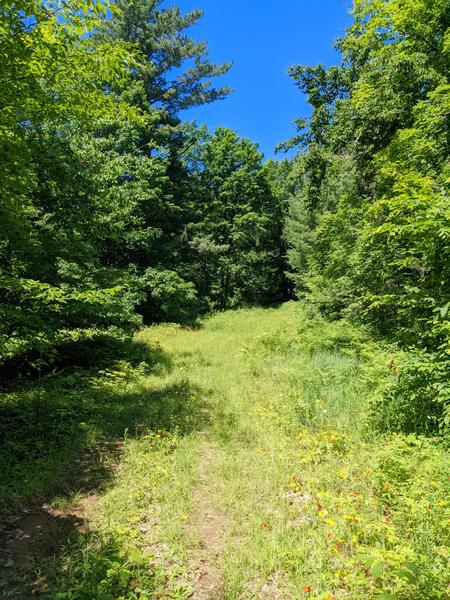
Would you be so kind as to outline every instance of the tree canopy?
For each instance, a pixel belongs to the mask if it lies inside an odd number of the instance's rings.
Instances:
[[[420,387],[428,405],[447,420],[450,298],[449,207],[449,8],[447,0],[355,0],[353,10],[354,22],[337,44],[342,60],[336,67],[293,65],[289,74],[311,104],[311,118],[297,118],[298,134],[280,147],[297,147],[297,155],[291,160],[265,161],[257,145],[223,126],[214,132],[182,120],[183,109],[220,100],[231,91],[217,81],[231,66],[212,62],[206,43],[193,40],[188,31],[203,15],[199,9],[187,14],[158,0],[34,0],[3,2],[0,12],[0,182],[2,193],[0,232],[1,361],[5,368],[55,360],[61,344],[107,331],[120,336],[147,322],[166,321],[189,323],[209,311],[254,304],[268,305],[289,299],[293,289],[330,318],[349,317],[369,324],[373,331],[411,349],[399,390]]]

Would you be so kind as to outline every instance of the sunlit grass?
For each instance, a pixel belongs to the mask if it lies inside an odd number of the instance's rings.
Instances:
[[[122,378],[109,372],[98,379],[98,391],[107,395],[112,381],[116,426],[118,415],[137,415],[122,432],[123,449],[112,478],[101,493],[88,534],[66,552],[62,565],[52,574],[51,593],[75,589],[77,594],[66,598],[188,598],[196,586],[195,559],[205,541],[199,538],[196,499],[202,488],[219,516],[221,550],[213,561],[221,580],[220,596],[225,600],[267,598],[378,599],[445,598],[447,593],[449,465],[447,456],[437,441],[398,436],[376,438],[366,423],[369,402],[392,376],[389,366],[393,349],[375,344],[361,331],[344,323],[330,325],[310,318],[300,304],[291,303],[274,310],[252,309],[218,314],[205,321],[199,330],[184,330],[176,326],[151,327],[139,333],[136,341],[157,349],[163,360],[148,371]],[[206,482],[199,482],[198,466],[207,443],[215,448]]]

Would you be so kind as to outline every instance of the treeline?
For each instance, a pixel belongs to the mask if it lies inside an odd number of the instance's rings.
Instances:
[[[298,135],[287,144],[301,147],[299,154],[291,163],[288,186],[291,196],[286,232],[289,257],[298,296],[305,296],[331,318],[349,317],[369,324],[376,333],[396,342],[408,350],[401,365],[390,365],[397,381],[376,408],[380,426],[399,431],[436,431],[438,427],[450,425],[450,203],[449,199],[450,87],[450,3],[446,0],[354,0],[354,23],[336,45],[342,54],[342,64],[330,68],[303,66],[292,67],[290,74],[302,92],[307,94],[312,110],[311,118],[298,121]]]
[[[285,247],[281,237],[287,195],[272,184],[273,164],[264,164],[256,145],[224,128],[213,133],[182,120],[180,110],[223,99],[230,90],[216,86],[211,82],[230,68],[210,62],[206,44],[192,40],[186,30],[202,16],[199,10],[183,16],[176,7],[165,8],[160,0],[70,0],[5,0],[0,6],[0,184],[2,197],[0,211],[0,365],[7,377],[24,366],[38,370],[52,363],[66,343],[95,338],[100,332],[118,336],[143,324],[159,321],[194,322],[200,313],[245,304],[266,304],[284,300],[290,292],[285,276]]]

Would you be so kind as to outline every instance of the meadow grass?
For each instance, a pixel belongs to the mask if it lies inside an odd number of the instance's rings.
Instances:
[[[271,598],[378,599],[448,598],[449,459],[440,441],[410,436],[376,437],[367,424],[368,405],[394,377],[389,367],[395,349],[374,343],[364,332],[343,322],[330,324],[311,317],[302,305],[290,302],[278,308],[238,310],[214,315],[192,330],[170,325],[147,328],[137,335],[135,343],[161,357],[149,368],[120,365],[98,376],[87,393],[102,402],[102,419],[87,419],[88,439],[121,439],[122,451],[90,514],[88,531],[77,535],[52,562],[46,578],[33,589],[37,597],[78,599],[171,598],[208,597],[215,600]],[[202,576],[215,588],[209,595],[198,587]],[[208,529],[198,525],[203,518],[210,520],[210,541]],[[42,574],[38,556],[33,569]],[[113,425],[107,426],[109,408]],[[65,505],[60,493],[56,501]]]

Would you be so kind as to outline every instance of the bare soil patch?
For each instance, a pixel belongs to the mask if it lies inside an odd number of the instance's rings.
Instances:
[[[193,600],[219,600],[222,596],[222,585],[220,572],[217,564],[222,552],[222,538],[226,525],[226,516],[218,508],[215,503],[213,490],[216,485],[217,475],[214,468],[217,463],[217,455],[219,451],[215,445],[206,441],[202,445],[198,466],[199,480],[193,491],[193,502],[194,510],[192,525],[196,530],[200,544],[198,553],[194,560],[193,568],[195,576]]]
[[[84,534],[87,530],[90,517],[94,511],[102,491],[111,479],[118,457],[122,451],[122,444],[102,442],[87,451],[64,475],[52,495],[23,508],[20,512],[3,515],[0,527],[0,600],[29,598],[39,589],[45,586],[47,575],[75,536]],[[70,502],[70,497],[74,497],[74,501]],[[53,503],[56,496],[59,500]]]

